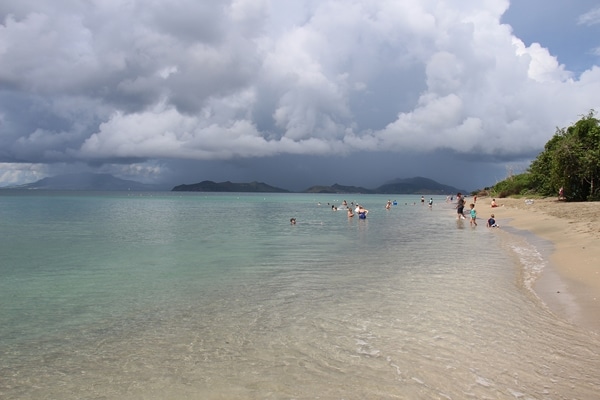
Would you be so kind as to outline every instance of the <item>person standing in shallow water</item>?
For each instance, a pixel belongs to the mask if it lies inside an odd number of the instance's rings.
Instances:
[[[458,193],[457,194],[457,207],[456,205],[457,213],[457,219],[465,219],[464,212],[464,207],[465,201],[460,192]]]
[[[470,225],[473,226],[477,226],[476,219],[476,215],[475,204],[471,203],[470,206]]]
[[[359,219],[366,219],[367,215],[369,211],[368,210],[361,206],[360,206],[358,211]]]

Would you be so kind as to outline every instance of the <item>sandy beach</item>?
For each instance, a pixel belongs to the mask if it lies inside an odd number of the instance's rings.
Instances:
[[[519,199],[511,198],[495,199],[499,207],[491,208],[491,198],[482,198],[477,201],[478,216],[483,225],[492,212],[500,226],[508,226],[528,231],[539,237],[549,241],[553,244],[549,264],[533,287],[538,295],[555,314],[575,324],[600,333],[600,202],[580,203],[571,203],[559,201],[555,198],[533,199]]]

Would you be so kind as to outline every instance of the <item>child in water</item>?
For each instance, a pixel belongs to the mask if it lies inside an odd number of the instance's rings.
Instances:
[[[471,203],[470,206],[470,225],[473,226],[477,226],[476,219],[476,215],[475,204]]]
[[[491,214],[491,217],[488,219],[486,227],[498,227],[498,225],[496,223],[494,214]]]

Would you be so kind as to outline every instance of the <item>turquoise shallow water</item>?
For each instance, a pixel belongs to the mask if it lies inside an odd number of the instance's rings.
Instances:
[[[1,192],[0,197],[0,254],[0,397],[8,399],[35,398],[134,398],[321,399],[384,398],[594,398],[600,386],[600,343],[598,337],[551,314],[529,288],[545,261],[531,242],[502,230],[469,227],[468,222],[456,222],[453,207],[437,196],[432,209],[419,203],[419,196],[396,196],[398,204],[388,211],[383,208],[389,196],[367,195],[146,193]],[[331,211],[331,204],[339,205],[343,200],[361,202],[370,211],[367,220],[348,219],[344,211]],[[297,225],[290,225],[289,218],[297,217]]]

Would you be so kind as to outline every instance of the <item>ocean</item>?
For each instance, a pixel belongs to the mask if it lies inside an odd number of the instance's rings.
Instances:
[[[421,204],[419,196],[291,194],[0,191],[0,399],[19,399],[597,399],[600,392],[600,337],[553,314],[530,288],[547,264],[547,252],[529,237],[507,229],[485,228],[488,208],[481,206],[477,228],[456,219],[454,205],[435,195],[433,207]],[[332,211],[331,205],[340,206],[344,200],[364,205],[369,211],[367,219],[348,218],[345,211]],[[385,210],[387,199],[398,203]]]

